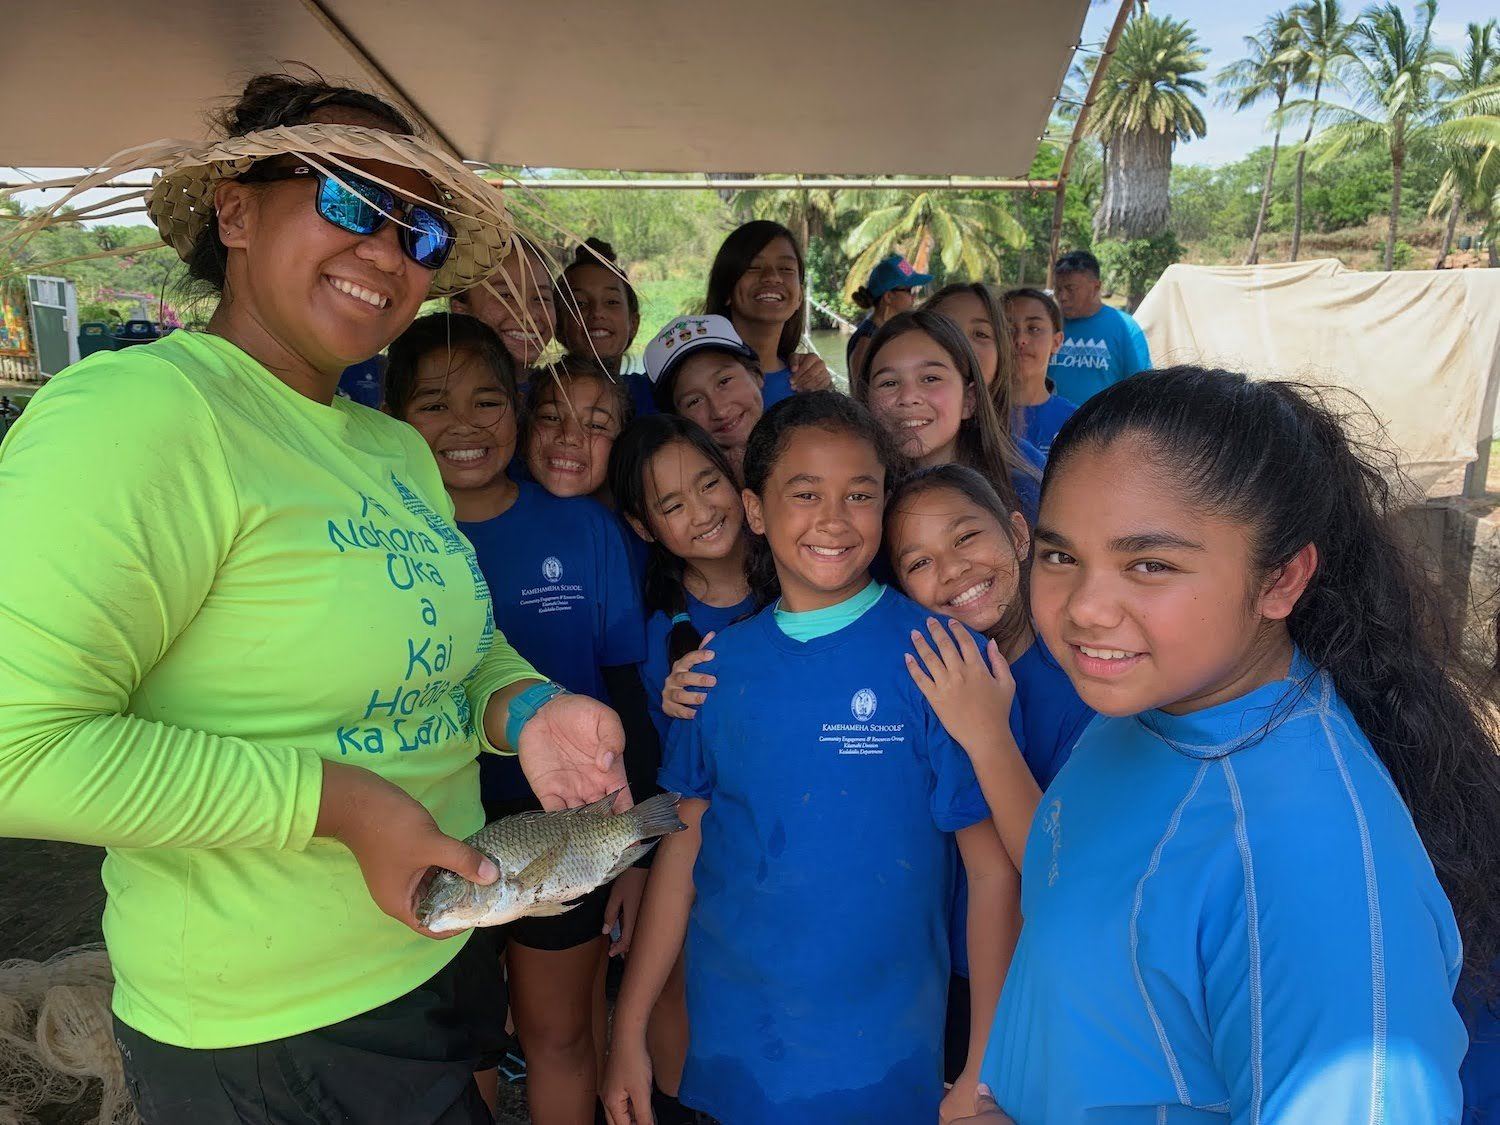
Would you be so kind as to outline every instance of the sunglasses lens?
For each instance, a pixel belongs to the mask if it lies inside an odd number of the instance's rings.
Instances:
[[[388,191],[357,177],[346,176],[347,184],[328,175],[321,183],[318,200],[318,212],[324,219],[349,232],[364,235],[372,234],[382,226],[393,209],[394,200]]]
[[[412,208],[407,218],[409,229],[403,230],[407,250],[412,259],[423,268],[437,270],[444,264],[454,246],[455,236],[452,226],[441,216],[421,206]]]

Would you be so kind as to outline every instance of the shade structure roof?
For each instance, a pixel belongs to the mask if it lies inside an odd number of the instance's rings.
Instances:
[[[1010,176],[1026,173],[1076,47],[1089,0],[839,0],[645,0],[233,0],[50,0],[7,5],[0,40],[0,103],[7,111],[0,137],[0,166],[87,166],[120,149],[160,137],[199,138],[207,133],[206,113],[236,92],[248,76],[294,61],[407,102],[440,140],[465,159],[518,165],[676,172],[883,174]]]

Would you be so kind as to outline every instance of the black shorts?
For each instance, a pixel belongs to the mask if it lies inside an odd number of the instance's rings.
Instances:
[[[492,1120],[472,1079],[482,1059],[498,1056],[505,1040],[505,993],[494,942],[481,932],[472,936],[451,962],[419,987],[375,1009],[328,1026],[278,1040],[232,1048],[190,1049],[158,1042],[115,1019],[114,1030],[130,1094],[145,1125],[358,1125],[381,1120],[413,1125],[488,1125]]]
[[[575,948],[602,937],[603,922],[611,885],[607,883],[586,895],[574,908],[560,915],[522,918],[501,928],[505,940],[533,949],[544,951],[562,951]],[[532,795],[518,798],[483,801],[486,824],[507,815],[539,809],[541,805]]]
[[[970,982],[968,978],[955,973],[950,977],[944,1041],[945,1045],[944,1057],[945,1081],[950,1084],[956,1081],[967,1063],[970,1043],[971,1007]]]

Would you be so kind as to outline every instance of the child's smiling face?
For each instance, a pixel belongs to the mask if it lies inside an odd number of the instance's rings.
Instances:
[[[438,349],[419,360],[415,388],[403,412],[403,419],[419,431],[434,452],[444,483],[449,490],[476,489],[490,485],[503,473],[515,450],[517,431],[516,412],[509,392],[504,389],[498,376],[481,357],[466,349]]]
[[[763,497],[746,488],[743,493],[747,521],[756,533],[765,535],[776,564],[784,609],[798,613],[834,605],[857,593],[869,582],[869,566],[881,544],[885,470],[872,443],[862,437],[806,425],[792,432],[766,479]]]
[[[548,381],[528,422],[526,462],[534,480],[552,494],[561,497],[592,495],[604,485],[610,452],[621,427],[618,397],[600,376],[563,376],[560,389],[550,373],[543,371],[533,377]]]
[[[645,470],[645,496],[649,517],[648,534],[675,557],[686,560],[706,560],[727,558],[739,543],[744,521],[742,504],[736,483],[688,441],[673,441],[655,452]]]
[[[1122,716],[1159,708],[1183,714],[1230,700],[1285,674],[1292,647],[1285,623],[1309,578],[1317,556],[1310,546],[1275,576],[1256,573],[1250,529],[1208,513],[1190,499],[1170,472],[1159,467],[1142,439],[1128,434],[1103,447],[1087,446],[1074,451],[1051,471],[1036,532],[1030,596],[1035,624],[1086,704],[1105,715]]]
[[[990,512],[951,487],[929,488],[896,502],[887,523],[888,547],[897,577],[905,593],[931,611],[952,617],[980,634],[995,629],[1019,594],[1022,561],[1028,540],[1024,517],[1014,512],[1009,530]]]

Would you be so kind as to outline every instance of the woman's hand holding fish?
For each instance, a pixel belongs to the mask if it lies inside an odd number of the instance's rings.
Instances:
[[[416,906],[423,884],[434,867],[446,868],[475,883],[488,885],[499,876],[495,864],[469,845],[443,834],[426,808],[400,788],[370,770],[324,760],[322,794],[314,835],[335,838],[353,853],[374,902],[381,910],[419,933],[434,937],[447,937],[453,934],[434,934],[417,923]]]
[[[707,699],[705,691],[716,684],[716,677],[709,674],[693,672],[695,666],[713,659],[714,653],[706,647],[716,634],[712,630],[703,637],[699,648],[684,655],[676,661],[664,684],[662,704],[664,713],[670,718],[690,720],[696,717],[696,709]]]
[[[632,867],[625,870],[613,883],[604,914],[603,933],[607,935],[611,933],[617,920],[619,927],[619,939],[611,942],[608,952],[610,956],[620,956],[629,952],[649,871],[644,868]]]
[[[551,811],[581,806],[616,792],[615,810],[622,813],[632,805],[623,763],[625,735],[620,719],[611,708],[587,696],[568,693],[549,700],[521,730],[517,750],[522,771],[544,809]]]
[[[906,654],[908,670],[949,734],[971,754],[996,732],[1007,729],[1016,687],[1010,669],[994,640],[989,641],[983,654],[966,628],[952,621],[947,629],[935,617],[927,620],[932,643],[915,630],[910,634],[917,655]]]

